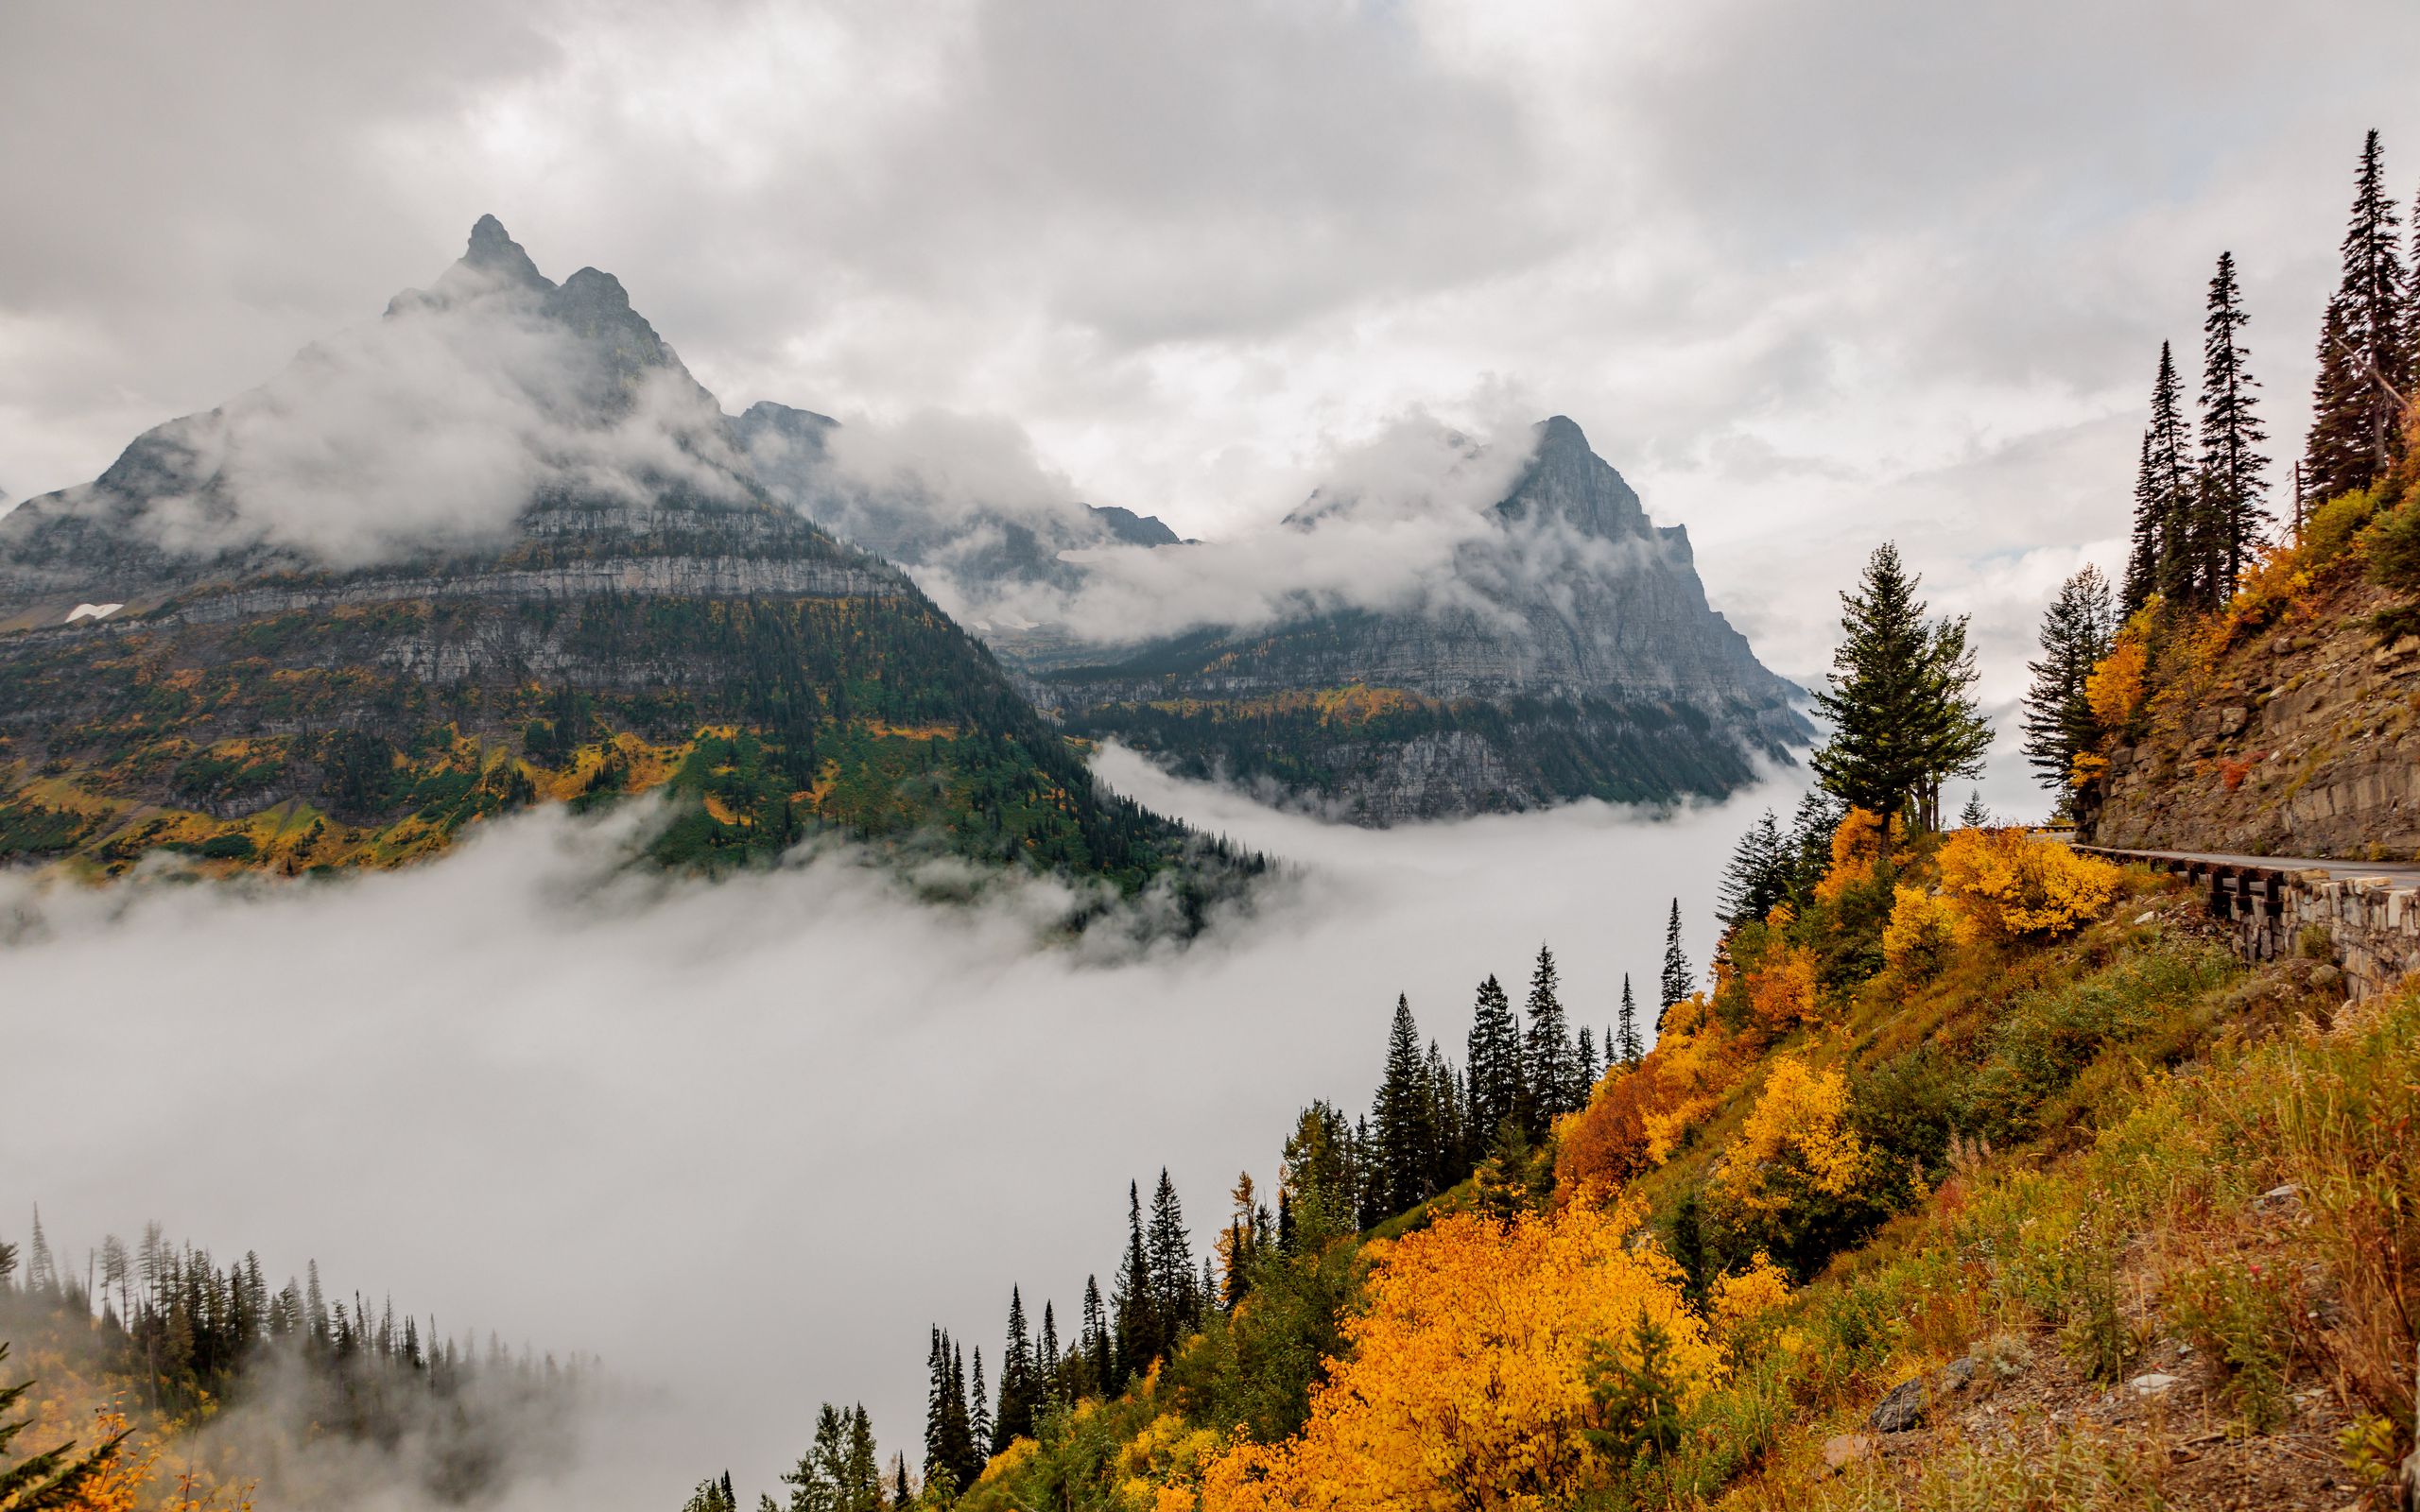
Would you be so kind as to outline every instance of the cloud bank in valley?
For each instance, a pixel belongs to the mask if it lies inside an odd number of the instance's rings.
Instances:
[[[1513,486],[1535,449],[1534,420],[1507,395],[1492,394],[1457,424],[1424,410],[1400,416],[1372,438],[1332,445],[1304,472],[1292,509],[1239,523],[1219,539],[1148,548],[1118,542],[1092,519],[1071,481],[1041,465],[1021,430],[996,420],[923,414],[896,425],[859,421],[829,433],[829,467],[811,487],[792,494],[806,510],[846,536],[890,546],[915,563],[919,581],[950,611],[981,630],[1047,626],[1098,644],[1130,643],[1207,626],[1245,627],[1341,609],[1382,610],[1481,604],[1466,573],[1471,547],[1504,542],[1489,558],[1498,570],[1547,572],[1551,564],[1519,559],[1537,541],[1512,541],[1492,510]],[[1004,578],[996,570],[1004,528],[1032,531],[1048,556],[1049,570]]]
[[[77,1247],[153,1218],[223,1255],[255,1247],[277,1277],[315,1256],[330,1279],[391,1291],[441,1323],[595,1354],[639,1394],[595,1418],[573,1483],[527,1486],[523,1505],[611,1489],[614,1503],[666,1505],[723,1467],[761,1488],[803,1448],[818,1400],[864,1399],[888,1447],[914,1449],[921,1427],[925,1329],[938,1321],[993,1356],[1011,1281],[1072,1313],[1088,1272],[1108,1272],[1121,1244],[1126,1183],[1168,1164],[1204,1241],[1239,1167],[1269,1180],[1288,1122],[1313,1096],[1362,1106],[1377,1081],[1394,994],[1408,991],[1424,1031],[1458,1048],[1481,975],[1522,976],[1542,939],[1554,944],[1577,1022],[1610,1023],[1624,972],[1652,977],[1668,897],[1678,894],[1703,957],[1720,862],[1759,795],[1651,824],[1599,805],[1379,833],[1328,827],[1165,777],[1120,752],[1106,766],[1122,790],[1286,856],[1298,868],[1249,924],[1229,921],[1191,947],[1093,954],[1033,948],[1034,900],[1005,893],[969,909],[914,906],[896,879],[840,855],[713,885],[601,879],[619,838],[550,811],[506,822],[440,864],[327,886],[36,891],[0,878],[0,916],[20,919],[19,938],[0,951],[0,994],[11,1005],[10,1139],[0,1152],[0,1204],[40,1203],[54,1244]]]

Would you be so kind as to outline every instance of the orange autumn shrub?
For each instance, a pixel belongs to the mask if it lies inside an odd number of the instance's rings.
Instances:
[[[1394,1512],[1398,1509],[1531,1508],[1561,1504],[1607,1481],[1611,1468],[1587,1436],[1605,1420],[1590,1391],[1590,1349],[1634,1336],[1643,1317],[1668,1335],[1684,1404],[1694,1402],[1721,1376],[1720,1349],[1682,1295],[1680,1269],[1651,1245],[1634,1248],[1625,1242],[1646,1214],[1643,1205],[1628,1199],[1609,1210],[1576,1202],[1548,1216],[1521,1215],[1506,1226],[1473,1213],[1454,1213],[1397,1241],[1374,1243],[1367,1309],[1346,1322],[1348,1349],[1312,1397],[1310,1419],[1296,1436],[1274,1445],[1237,1444],[1211,1465],[1202,1484],[1201,1512]]]
[[[1634,1068],[1614,1070],[1599,1082],[1587,1107],[1557,1121],[1555,1171],[1558,1200],[1566,1200],[1585,1186],[1617,1187],[1651,1167],[1647,1116],[1662,1107],[1667,1086],[1663,1072],[1666,1054],[1660,1045]]]
[[[1905,841],[1904,822],[1894,816],[1886,832],[1880,816],[1862,808],[1851,807],[1836,828],[1831,840],[1831,863],[1825,876],[1814,886],[1815,897],[1824,903],[1836,903],[1851,888],[1872,883],[1887,858],[1887,852]]]
[[[1777,939],[1771,944],[1760,960],[1743,972],[1741,979],[1753,1022],[1769,1032],[1780,1033],[1816,1018],[1818,963],[1813,952],[1805,946]]]
[[[1963,915],[1948,902],[1919,887],[1899,886],[1894,889],[1894,908],[1883,930],[1882,944],[1887,966],[1904,979],[1911,982],[1924,981],[1938,973],[1960,944],[1966,938],[1969,927]]]
[[[1937,857],[1945,893],[1979,936],[1985,938],[2048,940],[2067,934],[2105,910],[2122,888],[2123,872],[2112,863],[2079,853],[2067,846],[2014,830],[1963,830],[1951,833]]]
[[[1598,1085],[1586,1108],[1557,1121],[1555,1167],[1557,1201],[1567,1201],[1590,1187],[1613,1190],[1669,1160],[1690,1128],[1716,1110],[1751,1058],[1718,1022],[1704,994],[1695,994],[1667,1010],[1656,1043],[1635,1069],[1611,1071]]]

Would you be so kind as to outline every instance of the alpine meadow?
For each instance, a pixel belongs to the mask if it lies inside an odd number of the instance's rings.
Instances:
[[[0,1512],[1941,1512],[2141,1508],[2420,1512],[2420,9],[2385,0],[2333,7],[1471,0],[701,0],[648,8],[26,2],[0,9],[0,72],[18,122],[0,175]]]

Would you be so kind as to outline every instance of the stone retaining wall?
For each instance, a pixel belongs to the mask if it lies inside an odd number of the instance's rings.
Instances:
[[[2420,971],[2420,879],[2407,874],[2372,877],[2336,875],[2327,870],[2202,860],[2108,848],[2079,847],[2110,859],[2176,872],[2205,890],[2213,915],[2231,923],[2237,951],[2247,960],[2267,960],[2297,952],[2307,930],[2325,930],[2326,954],[2346,973],[2351,996],[2357,1000],[2392,988],[2408,972]]]

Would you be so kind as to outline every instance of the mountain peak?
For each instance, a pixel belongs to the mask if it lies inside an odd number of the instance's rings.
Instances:
[[[512,239],[497,216],[484,214],[474,226],[460,265],[507,278],[512,282],[537,286],[551,286],[524,248]]]
[[[1590,450],[1589,443],[1580,426],[1566,416],[1557,414],[1540,422],[1538,426],[1540,453],[1575,449],[1583,454]]]

